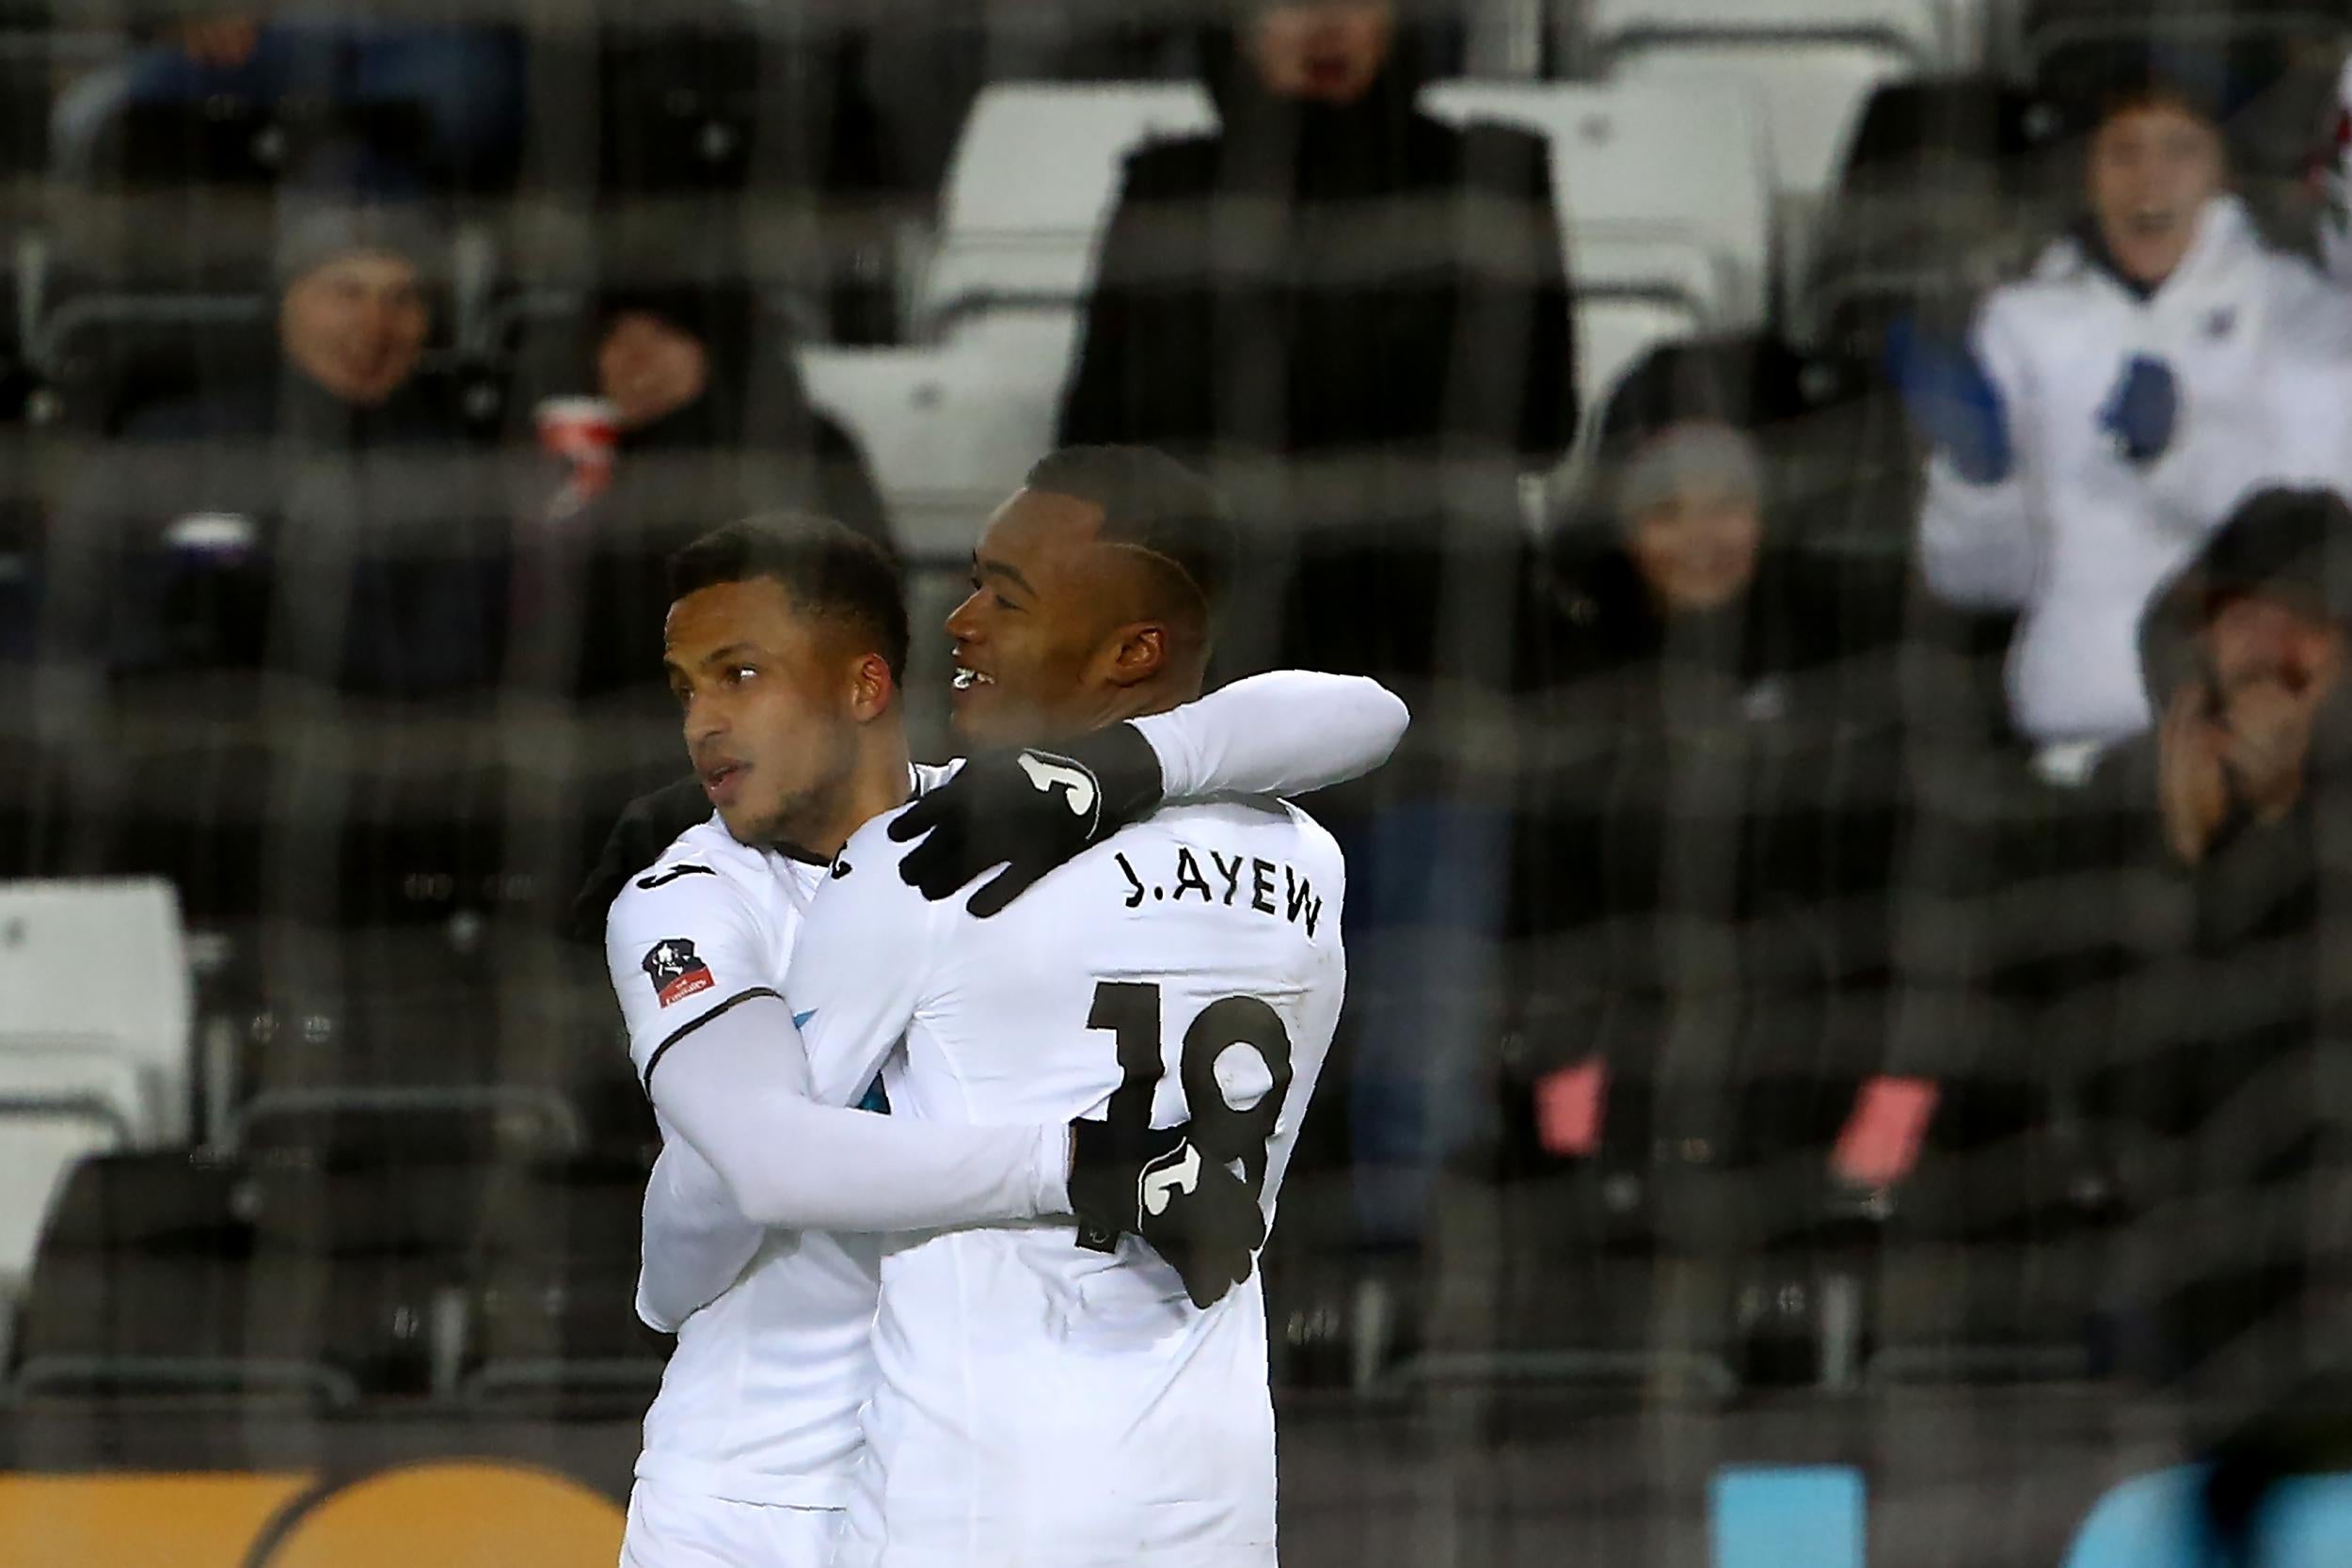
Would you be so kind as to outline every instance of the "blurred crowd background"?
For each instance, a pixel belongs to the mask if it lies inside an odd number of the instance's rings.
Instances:
[[[1233,499],[1252,552],[1223,673],[1292,663],[1383,676],[1416,708],[1407,749],[1381,777],[1311,802],[1349,850],[1350,1009],[1265,1260],[1286,1387],[1560,1386],[1647,1402],[1934,1385],[2180,1389],[2234,1411],[2305,1389],[2343,1350],[2352,951],[2343,952],[2352,765],[2352,280],[2340,92],[2352,10],[2260,0],[1213,0],[282,5],[264,11],[7,0],[0,17],[0,1275],[16,1400],[625,1411],[649,1395],[662,1346],[629,1322],[637,1201],[652,1136],[598,958],[566,909],[621,808],[685,769],[659,665],[665,554],[745,513],[816,509],[890,541],[910,569],[918,629],[945,615],[984,516],[1057,443],[1148,442],[1202,467]],[[911,706],[942,756],[946,638],[919,638]]]

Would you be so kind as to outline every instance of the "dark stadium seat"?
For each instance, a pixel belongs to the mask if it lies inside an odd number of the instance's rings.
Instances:
[[[2060,111],[2044,99],[1995,77],[1930,77],[1887,84],[1875,90],[1856,124],[1839,178],[1845,191],[1879,189],[1909,181],[1923,163],[1943,159],[1964,163],[1998,163],[2008,166],[2013,178],[2023,178],[2035,161],[2048,157],[2066,126]]]
[[[37,494],[7,494],[11,485],[0,481],[0,669],[30,660],[35,649],[43,563],[41,505]],[[0,429],[0,465],[11,475],[23,475],[29,466],[29,456],[19,432]],[[10,718],[0,715],[0,728],[13,723]]]
[[[149,291],[84,291],[70,293],[47,312],[28,351],[29,365],[43,378],[42,423],[101,437],[119,434],[126,419],[150,404],[228,388],[276,363],[275,303],[268,295],[246,289],[214,293],[184,288]]]
[[[454,1388],[462,1351],[464,1271],[495,1177],[491,1166],[444,1164],[430,1157],[360,1164],[277,1161],[258,1150],[253,1250],[256,1277],[299,1282],[298,1302],[277,1304],[277,1314],[292,1342],[314,1344],[317,1354],[353,1377],[370,1394],[417,1395]]]
[[[258,1151],[288,1151],[349,1160],[369,1157],[460,1161],[522,1157],[578,1149],[585,1140],[577,1111],[556,1091],[514,1085],[392,1087],[354,1085],[299,1089],[264,1089],[243,1107],[240,1119],[244,1145]]]
[[[102,133],[93,155],[92,173],[98,182],[125,188],[174,191],[201,186],[266,187],[300,166],[324,144],[354,141],[389,151],[418,147],[424,139],[429,121],[418,104],[388,102],[314,111],[296,102],[274,103],[217,94],[194,103],[136,103],[122,107]]]
[[[46,172],[48,153],[48,121],[54,74],[51,35],[31,18],[0,14],[0,181],[34,178]]]
[[[1871,1349],[1865,1373],[1876,1385],[2072,1383],[2092,1378],[2106,1369],[2095,1331],[2118,1212],[2111,1180],[2077,1146],[2038,1126],[1968,1152],[1931,1148],[1915,1175],[1893,1191],[1868,1281]]]
[[[613,27],[601,42],[601,184],[607,191],[666,195],[742,189],[749,167],[760,115],[762,44],[757,33],[717,26],[680,25],[662,27]]]
[[[24,1304],[14,1387],[21,1397],[49,1400],[177,1400],[230,1398],[342,1409],[363,1399],[454,1397],[466,1360],[469,1305],[494,1236],[549,1224],[531,1164],[450,1162],[428,1150],[400,1158],[323,1160],[263,1149],[235,1161],[182,1153],[87,1160],[70,1179],[42,1241]],[[626,1311],[627,1291],[595,1307]],[[563,1231],[543,1231],[543,1245],[562,1247]],[[633,1200],[621,1212],[633,1228]]]
[[[1886,319],[1922,309],[1963,314],[1987,280],[2024,262],[2072,209],[2058,156],[2069,130],[2066,117],[2045,98],[1991,79],[1961,78],[1890,85],[1879,90],[1865,111],[1824,219],[1822,235],[1797,307],[1797,329],[1807,341],[1833,352],[1873,355]]]
[[[1499,1183],[1461,1180],[1440,1194],[1444,1211],[1420,1353],[1397,1367],[1391,1380],[1412,1386],[1546,1387],[1620,1397],[1651,1396],[1712,1403],[1740,1391],[1736,1259],[1687,1233],[1663,1236],[1656,1224],[1660,1187],[1650,1171],[1597,1159],[1546,1175],[1522,1175]],[[1708,1182],[1716,1201],[1731,1196],[1724,1183]],[[1669,1182],[1679,1194],[1698,1182]]]
[[[562,942],[551,927],[477,925],[472,946],[456,945],[448,927],[299,932],[267,927],[240,934],[240,954],[215,985],[221,1017],[238,1033],[231,1118],[250,1145],[347,1158],[508,1160],[568,1154],[612,1140],[633,1147],[637,1130],[615,1135],[585,1115],[574,1097],[611,1080],[633,1083],[625,1051],[613,1038],[618,1016],[597,955]]]
[[[591,1159],[538,1165],[491,1210],[476,1259],[476,1354],[464,1396],[475,1407],[578,1415],[635,1414],[658,1386],[669,1341],[636,1322],[632,1308],[640,1255],[639,1221],[647,1167],[636,1160]]]
[[[23,1306],[12,1391],[23,1400],[216,1400],[340,1409],[357,1402],[362,1390],[353,1370],[335,1364],[310,1336],[288,1334],[287,1315],[298,1311],[315,1289],[314,1268],[256,1257],[254,1222],[262,1201],[261,1176],[247,1165],[183,1153],[105,1155],[77,1166],[58,1197],[40,1244]]]

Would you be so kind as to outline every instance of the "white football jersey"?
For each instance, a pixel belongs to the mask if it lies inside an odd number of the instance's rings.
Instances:
[[[644,1424],[644,1448],[635,1473],[691,1493],[742,1502],[831,1509],[844,1505],[861,1440],[857,1412],[874,1382],[870,1332],[878,1288],[876,1238],[770,1230],[744,1274],[720,1298],[687,1318]],[[812,899],[829,866],[741,845],[715,816],[686,832],[620,894],[607,920],[608,960],[641,1084],[648,1080],[664,1052],[689,1039],[697,1025],[751,997],[779,995]],[[917,768],[918,792],[948,775],[949,769]]]
[[[1344,867],[1331,837],[1294,805],[1236,800],[1168,810],[1077,857],[992,920],[975,921],[957,899],[928,905],[896,873],[901,850],[875,822],[850,842],[812,911],[788,985],[821,1101],[853,1102],[881,1065],[895,1115],[974,1124],[1128,1116],[1165,1127],[1190,1117],[1195,1139],[1257,1181],[1268,1217],[1340,1012],[1345,974],[1340,931]],[[1107,1253],[1085,1248],[1068,1221],[931,1232],[887,1243],[874,1340],[880,1380],[866,1420],[868,1449],[842,1561],[916,1568],[1260,1565],[1275,1559],[1275,1452],[1263,1300],[1255,1278],[1205,1312],[1192,1307],[1174,1272],[1132,1235]]]

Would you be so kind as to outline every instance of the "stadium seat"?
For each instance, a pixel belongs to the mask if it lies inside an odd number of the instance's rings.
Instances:
[[[1390,1384],[1413,1388],[1545,1386],[1628,1396],[1665,1396],[1708,1403],[1730,1400],[1739,1390],[1733,1273],[1722,1253],[1660,1243],[1645,1214],[1648,1194],[1637,1173],[1596,1161],[1566,1172],[1494,1183],[1466,1179],[1451,1180],[1440,1191],[1439,1248],[1422,1349],[1392,1370]]]
[[[0,212],[18,245],[44,214],[49,167],[49,121],[58,61],[69,54],[42,23],[30,18],[0,15]],[[11,326],[5,335],[12,344],[17,335]]]
[[[231,292],[82,290],[47,311],[28,346],[29,361],[47,388],[44,421],[104,436],[119,433],[123,420],[140,407],[160,399],[199,393],[210,384],[228,384],[255,368],[275,363],[275,304],[267,295],[247,291]]]
[[[299,1293],[294,1302],[269,1304],[289,1343],[305,1345],[373,1394],[455,1394],[463,1361],[466,1288],[470,1262],[492,1211],[506,1196],[516,1168],[422,1153],[402,1158],[313,1162],[255,1154],[252,1259],[256,1279],[286,1281]]]
[[[387,149],[416,145],[427,127],[422,111],[414,103],[388,103],[344,108],[326,116],[305,114],[298,103],[275,104],[218,93],[194,103],[135,103],[121,107],[102,133],[91,165],[98,181],[130,188],[174,191],[192,186],[268,186],[296,167],[323,143],[348,137]]]
[[[1923,307],[1965,306],[1986,282],[2024,262],[2072,208],[2056,175],[2057,152],[2068,130],[2066,117],[2045,98],[1987,78],[1952,78],[1882,86],[1863,113],[1790,320],[1793,336],[1839,352],[1873,356],[1885,321]]]
[[[1213,130],[1216,117],[1205,90],[1188,84],[1002,84],[983,90],[969,115],[946,182],[937,250],[920,284],[915,324],[918,339],[934,338],[962,318],[1004,308],[1069,307],[1085,298],[1091,281],[1095,243],[1117,200],[1124,155],[1150,138]]]
[[[1953,75],[1883,84],[1873,92],[1856,125],[1839,180],[1844,192],[1876,189],[1915,180],[1921,166],[1940,160],[2022,169],[2049,155],[2052,144],[2067,127],[2060,108],[2019,87],[1992,76]]]
[[[855,434],[882,496],[899,547],[916,561],[960,561],[968,556],[981,521],[1053,445],[1056,415],[1080,328],[1077,304],[1065,301],[993,308],[963,318],[936,346],[903,349],[803,348],[799,358],[812,403],[846,422]]]
[[[1800,268],[1811,245],[1813,218],[1840,162],[1860,107],[1877,85],[1931,69],[1950,56],[1949,30],[1941,7],[1925,0],[1831,0],[1803,5],[1749,4],[1737,0],[1597,0],[1589,25],[1596,62],[1612,81],[1647,85],[1693,96],[1729,89],[1752,94],[1767,126],[1778,241],[1788,263]]]
[[[1588,47],[1609,60],[1635,52],[1729,43],[1745,46],[1782,43],[1803,47],[1824,41],[1850,41],[1887,48],[1923,67],[1950,61],[1961,41],[1953,0],[1591,0],[1581,8],[1581,28]]]
[[[1885,1227],[1882,1250],[1867,1277],[1873,1344],[1863,1375],[1879,1386],[2077,1383],[2100,1376],[2104,1353],[2094,1335],[2101,1280],[2107,1264],[2104,1231],[2088,1216],[2053,1211],[2039,1224],[2022,1222],[1997,1237],[1976,1241],[1936,1235],[1927,1227],[1911,1225],[1899,1212]]]
[[[1580,406],[1585,410],[1583,429],[1597,430],[1600,413],[1624,377],[1654,349],[1696,335],[1704,325],[1697,317],[1670,304],[1641,298],[1597,297],[1580,292],[1577,317]]]
[[[0,483],[0,669],[31,660],[36,648],[44,559],[42,500],[29,477],[21,477],[24,491],[10,496]],[[31,456],[22,431],[0,432],[0,462],[10,475],[28,476]],[[0,717],[0,725],[12,724],[14,716]],[[29,863],[20,860],[10,863],[29,869]],[[0,714],[5,714],[6,703],[0,701]],[[0,779],[0,794],[8,786]]]
[[[185,1138],[189,1129],[193,994],[177,900],[167,883],[0,882],[0,1161],[9,1171],[0,1197],[0,1279],[22,1276],[57,1178],[81,1153],[118,1147],[151,1147]]]
[[[307,1336],[288,1335],[286,1314],[300,1308],[314,1287],[302,1268],[256,1268],[252,1222],[262,1201],[256,1174],[241,1165],[177,1152],[92,1158],[74,1168],[45,1229],[23,1307],[11,1392],[20,1401],[232,1402],[240,1408],[267,1403],[329,1409],[349,1407],[360,1398],[358,1379],[317,1353]]]
[[[622,26],[610,28],[599,48],[601,78],[600,182],[607,191],[658,196],[742,189],[759,120],[762,55],[758,34],[745,29],[690,25],[649,28]]]
[[[1534,129],[1548,138],[1572,280],[1581,287],[1586,277],[1630,284],[1625,261],[1642,257],[1643,275],[1662,297],[1684,298],[1700,277],[1716,279],[1702,314],[1708,326],[1737,326],[1763,321],[1771,257],[1771,180],[1758,112],[1752,103],[1721,93],[1697,102],[1685,92],[1656,87],[1448,82],[1426,88],[1422,102],[1428,112],[1450,120],[1489,119]]]
[[[242,1109],[238,1145],[251,1151],[300,1151],[345,1159],[395,1156],[453,1161],[572,1152],[585,1141],[576,1110],[554,1090],[516,1085],[428,1086],[403,1088],[356,1085],[309,1089],[264,1089]]]
[[[1781,203],[1784,240],[1793,221],[1804,218],[1828,188],[1840,163],[1861,109],[1876,87],[1907,75],[1911,64],[1892,51],[1863,43],[1832,43],[1802,48],[1718,46],[1649,51],[1626,57],[1614,68],[1613,80],[1654,87],[1692,96],[1731,88],[1755,93],[1769,135],[1774,191]]]
[[[634,1414],[644,1407],[660,1382],[668,1341],[637,1323],[631,1308],[640,1259],[639,1218],[645,1180],[645,1167],[628,1161],[586,1160],[536,1165],[493,1207],[477,1255],[477,1353],[464,1396],[475,1407],[573,1414]]]

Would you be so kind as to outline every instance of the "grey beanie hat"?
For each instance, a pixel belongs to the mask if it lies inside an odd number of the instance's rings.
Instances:
[[[350,192],[322,193],[293,194],[281,201],[272,270],[280,290],[328,261],[353,253],[377,253],[399,257],[413,265],[429,285],[440,283],[450,268],[451,237],[419,200],[386,200]]]
[[[393,255],[409,261],[431,286],[442,283],[451,268],[452,237],[413,172],[375,148],[342,140],[318,148],[280,189],[272,272],[280,290],[336,257],[367,252]]]
[[[1728,424],[1695,419],[1671,426],[1643,442],[1628,458],[1618,475],[1614,501],[1619,523],[1628,524],[1645,512],[1668,500],[1686,486],[1702,485],[1761,499],[1764,488],[1763,462],[1755,440]]]

